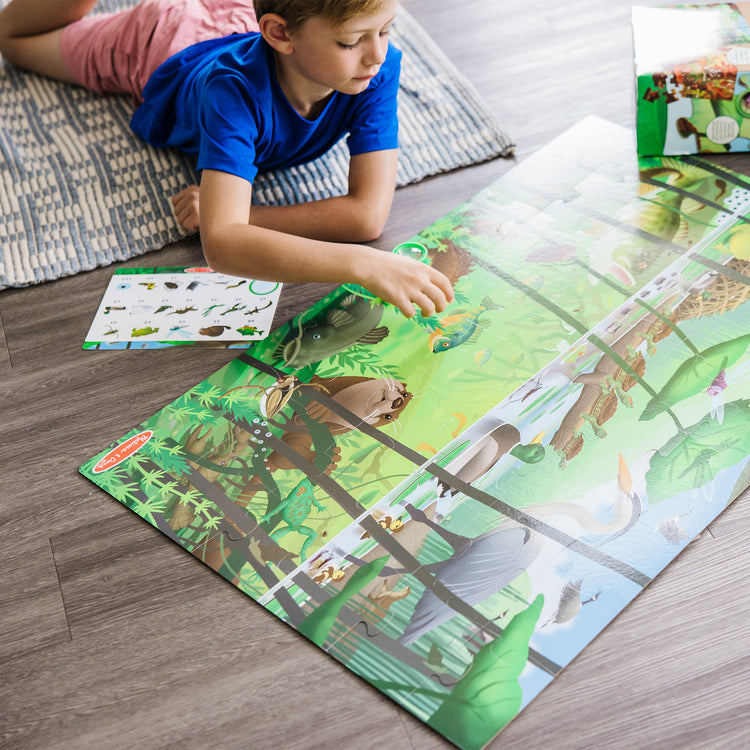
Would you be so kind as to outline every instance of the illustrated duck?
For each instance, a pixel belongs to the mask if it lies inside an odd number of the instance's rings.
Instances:
[[[502,423],[466,448],[466,449],[444,468],[463,482],[470,484],[490,470],[503,455],[509,454],[522,461],[530,464],[540,462],[545,457],[545,449],[541,442],[544,432],[540,433],[527,444],[522,443],[520,431],[513,425],[508,423]],[[456,490],[446,483],[439,481],[441,498],[447,494],[455,494]]]

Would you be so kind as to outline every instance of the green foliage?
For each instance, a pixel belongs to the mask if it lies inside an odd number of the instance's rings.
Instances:
[[[102,484],[103,488],[112,495],[117,500],[134,510],[140,505],[140,488],[137,483],[126,481],[126,477],[121,475],[118,479],[112,471]],[[107,486],[104,486],[105,482]]]
[[[297,630],[321,648],[334,625],[339,612],[348,600],[379,575],[390,555],[384,555],[357,569],[352,575],[340,592],[316,608],[311,614],[307,616],[299,626]]]
[[[182,450],[182,446],[176,444],[169,440],[155,436],[146,443],[140,452],[130,459],[133,466],[141,466],[140,461],[151,461],[167,472],[179,475],[184,474],[188,469],[187,460]]]
[[[750,333],[737,338],[714,345],[684,361],[665,385],[649,402],[640,417],[640,421],[651,420],[657,415],[678,403],[707,389],[720,372],[736,363],[742,356],[750,344]]]
[[[525,667],[528,659],[529,643],[542,609],[544,598],[540,594],[529,607],[515,616],[501,636],[483,647],[477,654],[469,671],[458,681],[428,722],[437,731],[465,750],[479,749],[491,740],[521,710],[522,692],[518,679]]]
[[[475,237],[469,227],[461,222],[465,218],[457,211],[443,217],[425,229],[418,235],[417,240],[430,247],[439,247],[442,242],[446,240],[451,241],[460,246],[461,245],[471,244]]]
[[[209,421],[212,415],[212,409],[203,402],[214,390],[208,381],[204,381],[196,387],[174,401],[166,407],[159,415],[161,417],[172,417],[184,420],[190,419],[199,423]]]
[[[721,424],[708,415],[695,425],[676,435],[652,456],[646,476],[649,503],[658,503],[681,493],[702,487],[711,482],[718,472],[735,464],[747,456],[750,451],[750,400],[741,399],[725,405],[724,418]]]
[[[360,374],[364,376],[388,377],[399,380],[398,371],[384,366],[382,358],[377,351],[377,346],[354,344],[344,351],[334,354],[324,361],[332,365],[329,376],[339,375],[343,372],[350,374]],[[318,372],[319,377],[323,377],[322,373]]]

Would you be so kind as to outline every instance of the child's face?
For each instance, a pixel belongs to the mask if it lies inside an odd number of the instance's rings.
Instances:
[[[380,11],[357,17],[336,28],[320,16],[307,19],[292,35],[294,64],[297,71],[313,85],[323,90],[334,90],[347,94],[358,94],[366,89],[385,59],[388,45],[388,32],[395,15],[396,0],[389,0]]]

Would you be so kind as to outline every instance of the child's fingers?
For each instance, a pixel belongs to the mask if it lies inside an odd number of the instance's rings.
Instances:
[[[434,271],[429,278],[429,284],[426,288],[425,295],[428,299],[427,307],[420,302],[420,306],[422,310],[429,310],[429,316],[444,311],[450,302],[453,301],[454,295],[452,287],[449,280],[440,272]]]
[[[414,304],[410,299],[402,299],[398,301],[394,301],[393,303],[402,313],[405,317],[409,318],[414,317],[415,313],[415,309]]]
[[[372,290],[376,296],[398,309],[405,317],[410,318],[415,315],[415,304],[413,291],[407,286],[400,287],[395,286],[393,287],[383,287],[377,290]]]
[[[445,300],[445,304],[441,307],[439,311],[442,311],[448,304],[454,300],[454,292],[453,287],[449,279],[445,275],[438,271],[433,270],[437,275],[434,282],[441,291]]]
[[[415,307],[420,310],[423,317],[430,317],[444,310],[454,298],[453,288],[449,280],[444,274],[430,266],[402,256],[388,254],[383,257],[384,264],[378,269],[379,273],[371,285],[364,284],[375,294],[399,309],[405,317],[410,318],[415,315]]]
[[[199,187],[192,185],[181,191],[172,198],[172,202],[177,220],[187,231],[192,232],[198,231],[199,227]]]
[[[199,198],[199,188],[195,185],[190,185],[172,197],[172,203],[176,210],[184,210],[185,207],[195,204],[197,206]]]
[[[199,223],[196,216],[188,210],[175,211],[176,220],[189,232],[193,232],[197,231],[199,227]]]
[[[424,294],[425,295],[417,295],[417,299],[415,299],[415,303],[420,310],[423,317],[427,318],[433,316],[436,312],[436,303],[428,295]]]

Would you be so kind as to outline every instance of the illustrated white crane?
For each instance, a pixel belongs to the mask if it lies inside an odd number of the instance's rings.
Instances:
[[[476,606],[511,583],[538,557],[545,543],[545,536],[539,532],[514,522],[505,524],[474,538],[468,538],[451,532],[432,521],[419,509],[409,506],[408,510],[413,520],[426,524],[451,545],[455,553],[447,560],[425,566],[430,571],[437,570],[436,579],[467,604]],[[620,456],[618,479],[618,496],[614,506],[614,520],[606,522],[600,521],[587,509],[574,503],[554,502],[524,508],[525,514],[540,518],[556,515],[564,515],[574,519],[585,532],[618,536],[636,524],[642,508],[640,499],[634,490],[630,473],[624,459]],[[453,608],[427,588],[417,603],[411,618],[398,642],[407,645],[456,616]]]

